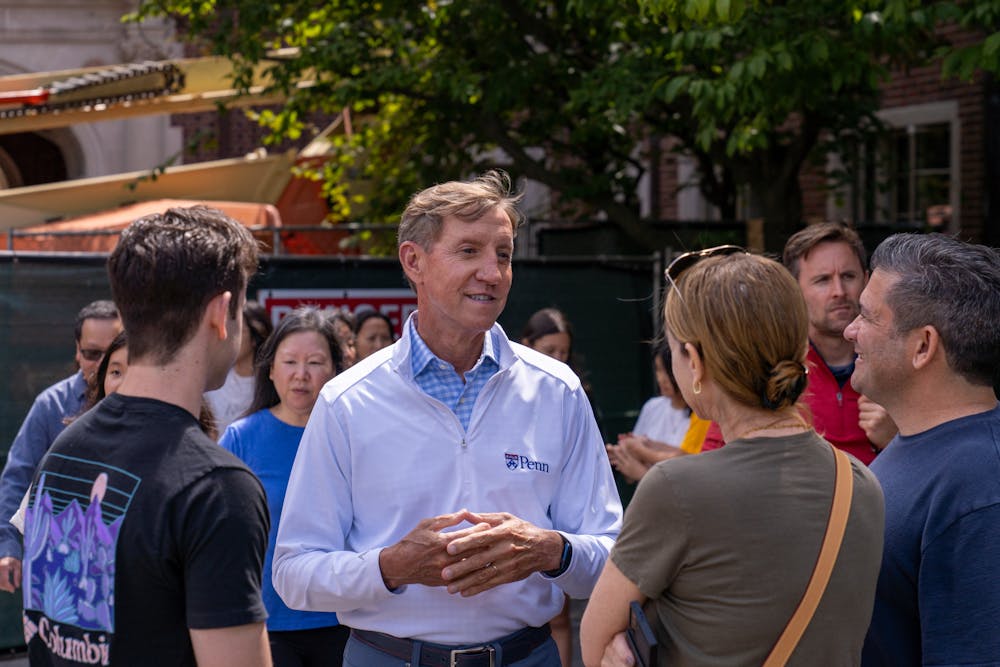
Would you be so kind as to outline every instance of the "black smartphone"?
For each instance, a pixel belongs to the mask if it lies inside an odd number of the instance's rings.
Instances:
[[[637,667],[655,667],[657,659],[657,640],[639,602],[633,601],[630,605],[629,623],[626,634],[632,653],[636,660]]]

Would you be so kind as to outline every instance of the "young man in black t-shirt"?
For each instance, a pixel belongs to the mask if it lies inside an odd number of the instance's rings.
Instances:
[[[270,662],[260,591],[261,568],[269,527],[263,487],[245,466],[200,431],[198,420],[203,392],[220,386],[239,349],[246,282],[257,263],[256,246],[246,229],[217,210],[195,207],[172,210],[136,221],[124,233],[108,264],[112,290],[129,337],[130,366],[119,390],[71,425],[56,441],[37,471],[25,517],[24,625],[32,665],[177,665],[266,667]]]

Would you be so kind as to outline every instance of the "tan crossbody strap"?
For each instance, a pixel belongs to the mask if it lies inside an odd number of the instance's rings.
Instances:
[[[845,453],[832,447],[836,465],[835,487],[829,520],[817,562],[806,590],[795,612],[765,662],[763,667],[781,667],[787,662],[812,618],[826,588],[838,555],[848,519],[853,489],[853,475],[850,462]]]

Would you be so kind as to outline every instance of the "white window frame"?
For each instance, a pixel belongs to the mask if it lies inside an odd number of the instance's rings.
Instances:
[[[948,124],[950,132],[949,143],[949,204],[951,208],[951,215],[945,227],[940,230],[951,234],[958,231],[961,218],[961,125],[958,102],[953,100],[888,108],[880,110],[875,114],[889,128],[906,130],[912,134],[919,126],[939,124]],[[843,192],[838,196],[835,192],[828,200],[827,212],[831,219],[841,219],[850,216],[850,209],[846,203],[836,201],[843,198]],[[835,168],[841,164],[839,156],[831,155],[827,165]],[[880,201],[885,201],[894,195],[894,191],[880,196]],[[849,195],[851,186],[847,186]],[[887,174],[879,173],[883,177]]]
[[[958,102],[954,100],[938,102],[885,109],[877,112],[877,116],[887,125],[895,129],[905,129],[912,135],[918,126],[937,124],[950,124],[950,146],[949,203],[951,210],[949,221],[943,231],[956,232],[961,218],[960,204],[961,200],[961,127]]]

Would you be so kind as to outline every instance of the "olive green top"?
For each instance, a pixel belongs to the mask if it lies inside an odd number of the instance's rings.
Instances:
[[[836,466],[830,445],[812,431],[792,436],[736,440],[719,450],[665,461],[653,467],[642,480],[625,515],[623,530],[610,556],[618,568],[650,599],[644,607],[660,643],[660,666],[761,665],[801,600],[819,553],[831,506]],[[865,466],[852,457],[854,487],[851,510],[840,553],[826,591],[788,665],[857,665],[870,618],[882,551],[884,511],[881,487]]]

